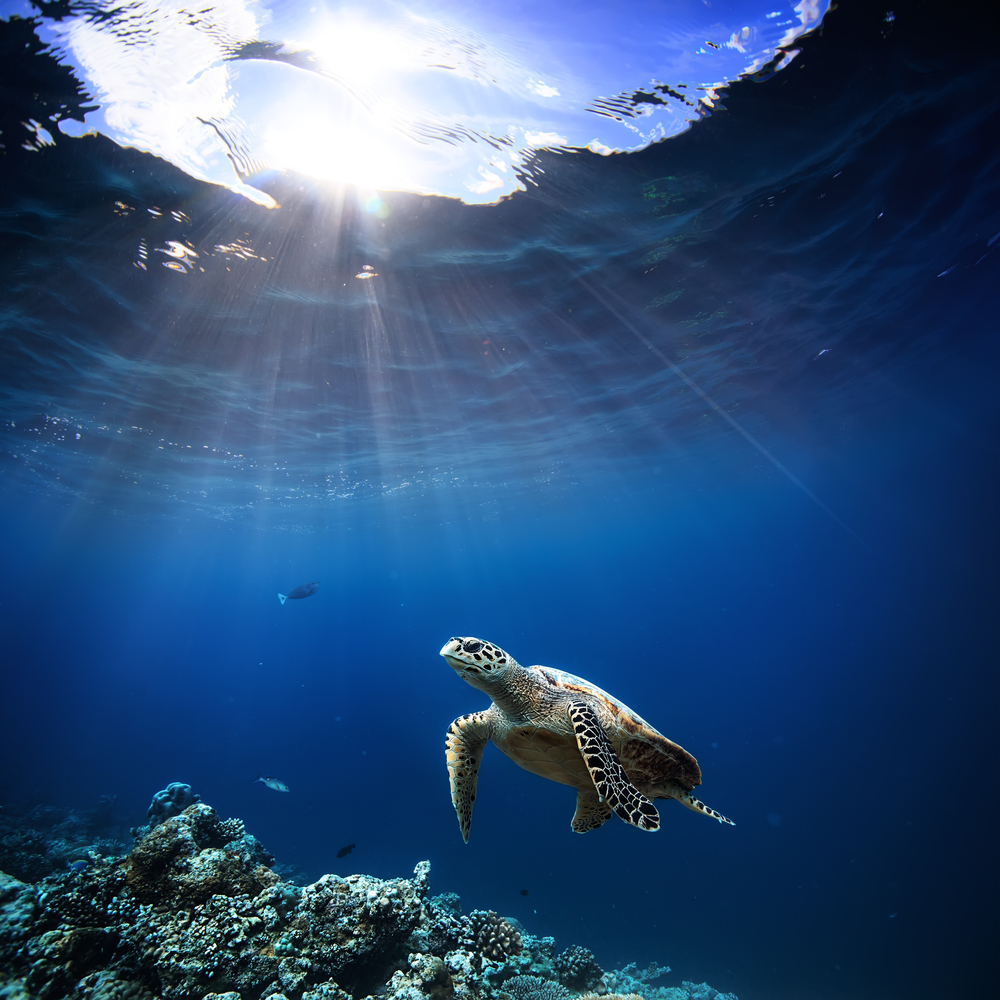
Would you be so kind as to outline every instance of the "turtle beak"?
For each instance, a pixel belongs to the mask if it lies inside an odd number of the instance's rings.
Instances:
[[[441,648],[439,655],[445,657],[461,650],[461,639],[453,637]]]
[[[442,648],[439,655],[445,658],[449,666],[457,670],[461,670],[466,669],[469,665],[461,658],[457,654],[461,654],[462,650],[462,646],[461,639],[452,637]]]

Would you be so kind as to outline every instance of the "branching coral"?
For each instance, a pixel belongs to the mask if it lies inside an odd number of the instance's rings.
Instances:
[[[502,993],[507,993],[514,1000],[568,1000],[570,993],[565,987],[558,983],[538,976],[528,975],[518,975],[507,980],[502,987]]]

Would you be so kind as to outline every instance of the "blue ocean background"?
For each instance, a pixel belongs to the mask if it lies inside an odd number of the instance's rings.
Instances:
[[[0,764],[0,802],[7,811],[42,803],[86,809],[111,794],[123,837],[167,782],[185,781],[223,816],[237,816],[278,858],[312,881],[327,872],[397,876],[430,858],[432,889],[519,919],[529,931],[590,948],[604,968],[652,960],[746,1000],[934,1000],[995,995],[998,521],[997,309],[1000,284],[1000,108],[995,11],[907,1],[895,6],[842,2],[786,69],[733,83],[718,108],[683,134],[628,155],[543,152],[535,184],[494,206],[382,191],[376,210],[287,172],[256,179],[281,207],[271,210],[98,135],[36,143],[23,125],[89,101],[69,69],[48,56],[28,19],[0,22],[4,56],[0,204],[4,285],[0,314]],[[490,639],[521,661],[569,670],[613,693],[700,760],[703,800],[737,822],[725,828],[665,801],[655,836],[614,821],[582,837],[570,832],[573,792],[526,773],[488,746],[468,846],[463,843],[449,798],[443,738],[451,720],[488,704],[436,655],[452,634]],[[163,268],[171,242],[198,249],[184,269]],[[280,605],[277,594],[316,579],[317,595]],[[289,783],[287,796],[252,783],[261,771]]]

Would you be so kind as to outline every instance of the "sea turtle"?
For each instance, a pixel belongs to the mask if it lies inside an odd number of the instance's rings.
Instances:
[[[614,812],[626,822],[649,832],[659,829],[659,815],[651,799],[673,798],[691,810],[731,825],[736,824],[690,794],[702,779],[696,759],[661,734],[621,702],[594,685],[571,674],[542,666],[523,667],[496,645],[473,637],[452,637],[439,652],[465,681],[489,695],[493,701],[489,709],[460,717],[450,725],[445,746],[452,798],[465,843],[468,839],[480,763],[485,745],[489,740],[520,767],[551,780],[573,786],[577,791],[576,809],[571,826],[579,834],[600,827]]]

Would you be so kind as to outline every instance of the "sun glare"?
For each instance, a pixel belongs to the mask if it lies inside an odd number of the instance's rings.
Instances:
[[[517,191],[539,174],[542,150],[586,149],[603,154],[636,150],[682,131],[713,108],[726,81],[772,60],[779,39],[789,61],[791,40],[821,17],[826,0],[801,0],[796,15],[738,27],[715,24],[693,33],[676,11],[666,8],[650,17],[650,31],[631,40],[624,60],[612,8],[591,18],[531,33],[531,21],[492,7],[448,9],[451,0],[329,7],[226,0],[192,17],[184,0],[134,0],[98,19],[84,14],[41,20],[38,36],[76,71],[95,100],[84,122],[61,118],[59,131],[76,137],[93,131],[164,158],[199,179],[222,184],[264,205],[276,203],[251,183],[266,171],[290,171],[330,183],[458,198],[470,203],[493,203]]]

